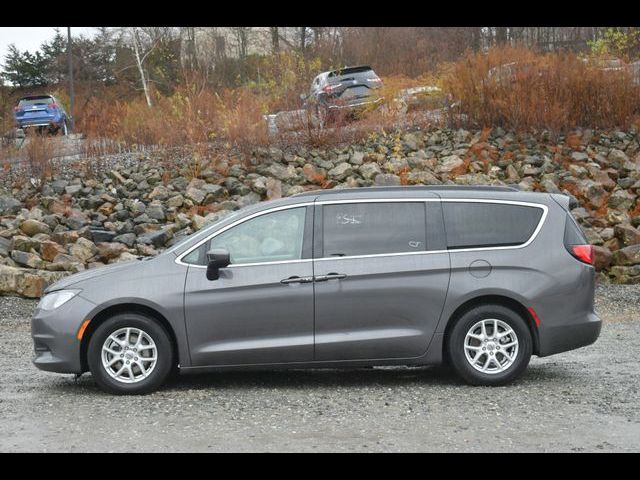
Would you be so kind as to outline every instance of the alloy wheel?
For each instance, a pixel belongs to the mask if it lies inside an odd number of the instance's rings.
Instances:
[[[485,374],[496,374],[506,371],[516,360],[518,353],[518,339],[516,333],[506,322],[496,319],[483,319],[472,326],[468,331],[464,340],[464,351],[466,359],[473,368]]]
[[[157,363],[157,347],[151,336],[140,328],[126,327],[117,330],[107,337],[102,348],[102,365],[108,375],[117,381],[130,384],[142,381],[152,373]]]

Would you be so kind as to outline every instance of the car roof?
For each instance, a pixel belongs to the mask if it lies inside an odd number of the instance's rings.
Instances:
[[[414,199],[419,198],[430,199],[467,199],[513,201],[541,203],[549,204],[553,202],[550,195],[544,192],[522,191],[516,186],[504,185],[426,185],[424,186],[400,186],[344,188],[308,191],[288,197],[286,199],[300,202],[309,201],[334,201],[390,199]]]
[[[295,197],[333,195],[350,196],[365,193],[408,193],[417,194],[431,192],[520,192],[519,188],[513,186],[485,185],[424,185],[422,186],[388,186],[370,187],[348,188],[313,190],[296,194],[292,196]]]

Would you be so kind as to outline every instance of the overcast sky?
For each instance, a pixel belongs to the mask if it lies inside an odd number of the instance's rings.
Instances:
[[[20,51],[28,50],[32,53],[39,48],[42,43],[51,39],[55,34],[55,27],[0,27],[0,64],[4,64],[4,58],[8,50],[9,44],[15,44]],[[94,35],[95,27],[71,27],[72,36],[83,34],[89,36]],[[67,33],[66,27],[57,27],[66,38]]]

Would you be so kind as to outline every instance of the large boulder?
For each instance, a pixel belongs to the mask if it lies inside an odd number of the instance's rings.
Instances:
[[[317,167],[310,163],[306,163],[302,169],[303,175],[308,183],[316,184],[319,185],[323,184],[326,179],[326,173],[322,168]]]
[[[203,179],[193,178],[186,188],[185,196],[192,201],[197,204],[202,204],[207,194],[203,189],[206,183]]]
[[[151,244],[158,248],[163,246],[174,236],[169,228],[164,228],[159,230],[150,232],[140,236],[137,238],[138,243],[147,244]]]
[[[613,257],[612,253],[608,248],[601,246],[594,246],[595,260],[594,265],[597,271],[607,270],[611,264]]]
[[[407,175],[407,179],[410,184],[427,185],[438,185],[442,183],[434,174],[428,171],[417,171],[413,170]]]
[[[268,200],[278,199],[282,197],[282,181],[272,178],[268,178],[266,183],[267,185],[267,190],[266,195]]]
[[[381,170],[378,164],[374,162],[369,162],[362,165],[359,169],[362,176],[365,180],[370,180],[375,179],[377,175],[381,174]]]
[[[394,174],[379,174],[375,177],[374,184],[378,186],[397,186],[401,185],[401,181],[400,177]]]
[[[34,253],[25,252],[17,250],[11,251],[11,257],[16,263],[16,264],[36,269],[44,267],[44,263],[40,256]]]
[[[457,155],[451,155],[443,158],[441,164],[436,167],[436,173],[450,173],[455,170],[458,169],[464,165],[464,161]]]
[[[592,180],[586,179],[580,181],[577,186],[584,197],[594,208],[598,209],[604,205],[607,200],[607,194],[606,190],[602,186],[602,185]]]
[[[635,265],[633,266],[613,266],[610,271],[610,275],[615,279],[616,283],[627,284],[640,284],[640,265]]]
[[[10,251],[11,251],[11,247],[12,241],[8,239],[1,237],[0,238],[0,257],[4,257],[8,256]]]
[[[45,261],[49,262],[53,262],[56,256],[61,253],[64,253],[64,249],[60,245],[55,242],[51,241],[43,241],[40,245],[40,250],[41,256]]]
[[[623,248],[614,252],[613,257],[613,263],[616,265],[621,265],[623,266],[640,264],[640,244],[637,244]]]
[[[353,173],[353,168],[348,162],[344,162],[339,164],[328,172],[328,176],[333,179],[337,181],[341,181],[345,179]]]
[[[86,262],[97,254],[97,247],[93,242],[82,237],[80,237],[75,244],[74,244],[68,249],[71,255],[85,262]]]
[[[20,229],[27,235],[31,237],[39,233],[43,233],[50,234],[52,229],[45,223],[34,219],[27,219],[20,225]]]
[[[640,244],[640,233],[637,229],[630,225],[626,224],[619,224],[614,226],[614,233],[615,237],[619,239],[625,247],[626,246]]]
[[[21,235],[15,235],[11,240],[11,250],[16,250],[24,252],[31,252],[32,250],[39,251],[41,247],[41,242],[33,238]]]
[[[0,265],[0,294],[16,294],[31,298],[40,298],[45,288],[68,274],[65,272],[53,272],[13,267],[4,265]]]
[[[5,215],[10,215],[19,213],[22,207],[21,202],[11,196],[7,196],[3,195],[4,196],[0,196],[0,215],[4,216]]]
[[[627,210],[631,208],[635,200],[636,196],[626,190],[621,189],[613,192],[609,198],[608,203],[608,207],[622,210]]]
[[[119,242],[129,247],[133,247],[137,237],[134,233],[124,233],[113,238],[114,243],[115,242]]]
[[[618,149],[611,149],[607,158],[610,164],[616,167],[622,167],[623,164],[629,160],[627,155],[622,151]]]
[[[102,242],[96,245],[97,249],[97,257],[104,261],[107,261],[120,256],[120,255],[129,250],[125,244],[116,242],[112,243]]]

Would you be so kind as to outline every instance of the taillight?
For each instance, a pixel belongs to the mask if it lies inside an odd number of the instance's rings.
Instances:
[[[371,85],[372,83],[374,87],[377,87],[382,86],[382,80],[378,78],[371,78],[367,80]]]
[[[22,107],[16,106],[14,108],[14,112],[18,112],[22,111]]]
[[[53,109],[58,109],[58,105],[56,103],[52,103],[48,105],[50,106],[49,107]]]
[[[590,265],[593,265],[595,260],[595,253],[592,245],[572,245],[570,248],[570,253],[576,258],[581,261]]]
[[[332,94],[333,93],[341,87],[343,85],[340,83],[336,84],[330,85],[326,85],[323,89],[324,92],[328,94]]]

